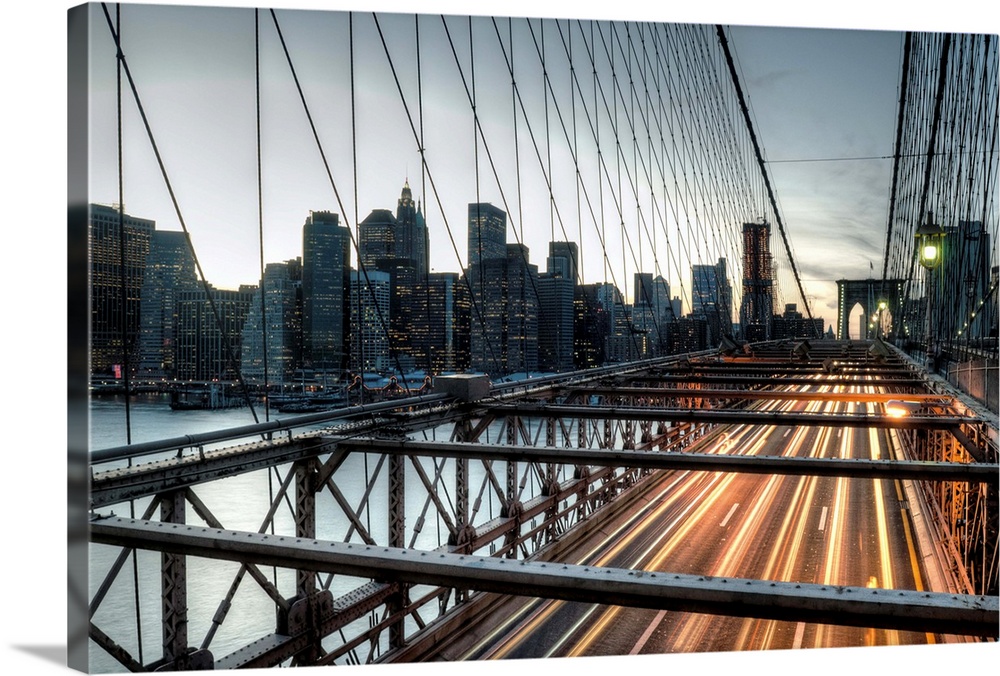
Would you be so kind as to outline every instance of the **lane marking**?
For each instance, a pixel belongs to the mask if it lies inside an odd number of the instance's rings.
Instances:
[[[819,527],[819,531],[824,531],[825,527],[826,520],[828,512],[828,507],[824,506],[822,509],[820,522]]]
[[[659,625],[666,614],[666,610],[660,610],[657,614],[653,621],[649,625],[637,642],[630,651],[629,655],[637,655],[641,649],[645,646],[654,631]]]
[[[783,434],[782,438],[784,438],[788,436],[791,432],[793,430],[789,429]]]
[[[797,649],[801,648],[804,634],[805,625],[802,621],[797,624],[792,648]]]
[[[739,503],[734,503],[729,511],[726,516],[720,524],[720,527],[725,527],[733,515],[736,510],[739,506]]]

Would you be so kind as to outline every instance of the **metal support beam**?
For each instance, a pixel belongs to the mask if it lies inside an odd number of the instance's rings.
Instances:
[[[626,406],[570,406],[554,404],[520,403],[495,405],[492,409],[497,413],[539,418],[550,416],[628,421],[642,420],[721,424],[812,426],[836,426],[913,429],[948,429],[981,422],[975,419],[956,416],[913,416],[895,417],[884,415],[823,413],[806,413],[719,409],[700,410]]]
[[[161,589],[163,662],[183,670],[188,649],[186,557],[183,552],[165,552],[161,553]],[[160,502],[161,522],[182,526],[185,522],[185,491],[174,491],[161,497]]]
[[[93,542],[235,561],[299,568],[365,578],[377,577],[386,581],[439,585],[524,596],[730,616],[905,630],[996,638],[1000,614],[997,597],[727,578],[525,561],[309,540],[110,517],[90,525]]]
[[[458,457],[469,459],[505,460],[509,462],[550,463],[699,471],[727,471],[741,473],[795,475],[806,476],[835,476],[884,479],[914,479],[997,484],[1000,480],[1000,464],[947,462],[927,460],[910,461],[770,456],[754,456],[667,452],[633,451],[592,448],[585,449],[472,444],[445,442],[397,441],[356,438],[339,441],[338,445],[353,452],[384,453],[443,458]]]

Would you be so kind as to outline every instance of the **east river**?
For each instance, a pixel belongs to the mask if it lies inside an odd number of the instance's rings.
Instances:
[[[130,402],[127,426],[124,399],[120,396],[94,397],[91,408],[91,449],[98,450],[126,445],[126,430],[131,429],[131,444],[167,439],[255,423],[250,408],[182,411],[171,410],[168,396],[135,396]],[[138,552],[138,592],[135,585],[131,558],[124,566],[93,618],[94,624],[136,658],[147,664],[161,657],[160,553]],[[193,491],[226,529],[255,532],[261,530],[272,498],[290,467],[285,464],[275,472],[255,471],[195,486]],[[347,504],[357,511],[359,505],[368,505],[358,516],[375,541],[382,544],[387,540],[385,468],[377,472],[378,455],[352,455],[338,470],[333,480]],[[239,564],[188,557],[187,585],[189,646],[200,648],[218,608],[239,573]],[[244,577],[234,597],[232,609],[208,647],[217,659],[275,630],[275,604],[249,576]],[[412,543],[416,548],[433,549],[448,533],[436,519],[426,491],[408,467],[406,499],[408,546],[419,514],[427,512],[427,524]],[[327,491],[317,499],[317,538],[359,543],[361,537]],[[90,599],[94,599],[121,550],[115,547],[91,545]],[[122,666],[91,641],[91,672],[125,672]],[[141,517],[149,504],[149,498],[102,508],[99,514]],[[294,594],[294,579],[290,571],[265,569],[286,599]],[[288,503],[284,500],[275,515],[275,532],[295,532]],[[439,491],[446,504],[453,500],[454,475],[452,462],[440,475]],[[329,586],[336,596],[357,587],[360,580],[337,576]],[[487,519],[500,508],[486,493],[479,520]],[[199,525],[203,523],[190,504],[186,510],[186,522]],[[136,618],[136,600],[141,607],[141,656]],[[482,472],[472,468],[472,485],[477,488],[482,482]],[[269,420],[293,417],[270,412]],[[258,406],[259,422],[266,420],[263,410]],[[371,482],[371,499],[366,502],[365,493]],[[427,473],[433,478],[435,471],[428,462]],[[160,519],[158,509],[151,518]]]

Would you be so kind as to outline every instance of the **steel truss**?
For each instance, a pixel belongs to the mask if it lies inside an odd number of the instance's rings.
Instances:
[[[890,420],[879,412],[885,398],[857,388],[859,402],[871,410],[854,424],[887,428],[908,446],[908,457],[871,462],[771,459],[769,464],[702,452],[728,424],[834,424],[836,419],[770,415],[760,408],[771,388],[731,384],[732,396],[715,385],[666,379],[667,370],[724,372],[739,361],[703,356],[558,378],[542,384],[493,387],[483,400],[469,401],[435,395],[362,407],[218,434],[220,448],[212,436],[103,451],[92,464],[92,549],[118,547],[91,602],[91,637],[95,645],[128,670],[228,668],[378,662],[406,654],[416,637],[429,636],[482,594],[526,589],[537,595],[770,618],[763,602],[714,596],[722,583],[692,584],[697,592],[680,603],[677,589],[601,595],[601,586],[583,582],[601,572],[568,574],[570,591],[559,592],[548,582],[521,588],[527,578],[501,579],[494,565],[554,560],[569,541],[596,531],[604,519],[629,507],[654,471],[685,470],[908,477],[917,481],[933,510],[942,553],[952,565],[955,603],[930,595],[932,605],[972,612],[960,633],[982,635],[982,627],[996,625],[996,430],[946,391],[914,387],[918,375],[898,362],[884,365],[898,382],[893,391],[923,404],[923,412],[910,421]],[[129,585],[125,560],[146,550],[160,552],[160,607],[150,615],[163,631],[159,657],[143,662],[134,636],[110,636],[101,609],[115,588]],[[837,606],[834,591],[801,587],[781,591],[792,599],[783,617],[868,626],[938,626],[914,595],[897,596],[882,616]],[[235,517],[226,502],[207,497],[217,487],[262,476],[269,486],[259,505],[242,505]],[[189,590],[223,576],[219,602],[209,618],[193,618]],[[452,573],[431,565],[418,575],[390,572],[399,563],[431,560],[433,554],[448,562]],[[777,380],[830,357],[822,355],[768,366]],[[260,596],[272,613],[240,611],[239,596]],[[117,520],[114,507],[135,500],[140,519]],[[347,558],[333,566],[309,558],[335,549]],[[254,640],[233,639],[233,627],[261,626]],[[868,378],[881,383],[891,379],[864,355]],[[818,398],[831,392],[822,370],[811,377]],[[365,559],[360,552],[391,551],[392,564]],[[606,571],[602,575],[636,577],[637,571]],[[140,456],[146,461],[125,468],[123,460]],[[739,581],[756,591],[763,582]],[[201,567],[216,558],[233,562]],[[837,347],[845,365],[852,359]]]

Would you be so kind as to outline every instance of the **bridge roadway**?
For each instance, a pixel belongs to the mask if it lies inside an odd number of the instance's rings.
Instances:
[[[844,477],[757,475],[738,473],[671,471],[653,475],[632,508],[601,528],[600,532],[562,553],[559,560],[581,565],[819,584],[919,590],[927,588],[916,547],[909,507],[899,479],[851,479]],[[845,646],[939,643],[944,637],[930,633],[712,615],[540,599],[493,598],[465,631],[441,640],[423,658],[450,660],[553,657]],[[719,429],[693,450],[747,456],[874,459],[894,457],[887,431],[874,429],[737,425]],[[816,412],[852,412],[853,403],[792,401],[770,401],[770,408]]]
[[[661,390],[658,404],[634,393],[646,376],[640,372],[632,382],[609,383],[622,398],[583,393],[577,398],[549,395],[559,384],[487,399],[465,405],[443,404],[439,398],[406,402],[407,413],[393,412],[400,401],[268,425],[103,451],[99,460],[114,467],[136,454],[164,453],[176,443],[193,451],[93,475],[92,507],[108,507],[126,499],[157,495],[273,465],[327,456],[317,486],[353,453],[513,462],[523,467],[561,464],[569,468],[557,493],[543,492],[524,504],[524,515],[477,522],[477,542],[466,551],[448,545],[435,552],[324,541],[307,532],[277,539],[256,533],[99,517],[90,522],[91,542],[299,570],[322,571],[370,581],[374,569],[380,578],[360,588],[365,608],[382,606],[405,584],[480,591],[456,609],[408,635],[405,644],[380,653],[379,661],[398,661],[803,647],[927,642],[993,634],[997,597],[944,593],[946,585],[929,584],[927,549],[917,545],[923,523],[911,515],[914,491],[904,488],[916,478],[934,482],[936,471],[958,472],[940,480],[996,487],[995,450],[984,463],[904,461],[889,440],[935,430],[970,450],[975,421],[941,397],[913,393],[911,385],[860,385],[871,394],[843,397],[846,385],[823,385],[828,378],[816,372],[809,396],[788,381],[781,391],[804,396],[761,397],[727,408],[724,393],[699,387]],[[600,473],[573,475],[573,466],[645,468],[633,475],[638,484],[609,500],[571,530],[585,534],[523,555],[531,561],[475,555],[515,531],[524,542],[533,535],[519,531],[521,521],[564,509],[564,495],[602,496]],[[492,420],[544,419],[547,411],[562,419],[565,446],[497,445],[466,436],[469,442],[416,441],[407,431],[428,415],[442,425],[470,415],[467,430],[481,429]],[[597,438],[620,420],[636,432],[642,421],[698,419],[710,432],[690,445],[653,453]],[[880,413],[889,391],[924,401],[933,414],[893,420]],[[310,640],[311,631],[270,634],[276,649],[259,666],[281,664]],[[203,450],[201,444],[264,432],[276,437],[236,447]],[[316,631],[330,637],[347,621],[335,612]],[[331,423],[339,427],[291,433],[295,424]],[[868,591],[861,608],[844,608],[840,602]],[[362,632],[328,657],[370,639]],[[678,400],[704,398],[709,410],[692,408]],[[570,448],[585,430],[588,444],[607,448]],[[559,560],[562,573],[534,564]],[[762,475],[751,466],[759,462],[770,463]],[[239,661],[255,644],[231,654]],[[884,589],[907,590],[879,596]],[[412,610],[403,606],[392,619]]]

